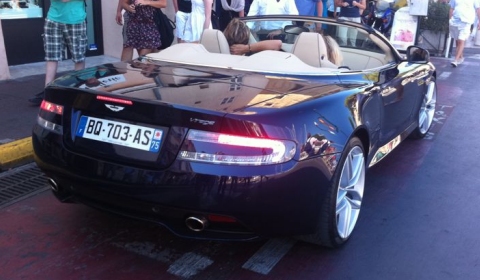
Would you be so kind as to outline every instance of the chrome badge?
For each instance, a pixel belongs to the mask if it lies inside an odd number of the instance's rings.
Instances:
[[[190,122],[197,123],[204,125],[214,125],[215,123],[215,121],[204,120],[195,118],[190,118]]]
[[[115,112],[117,112],[122,111],[125,107],[114,105],[109,104],[105,104],[106,107],[111,110]]]

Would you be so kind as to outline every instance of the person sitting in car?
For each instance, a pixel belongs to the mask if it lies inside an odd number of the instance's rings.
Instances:
[[[258,42],[253,43],[249,43],[251,35],[249,27],[247,26],[245,22],[237,18],[232,19],[223,32],[225,36],[230,47],[231,54],[238,55],[248,55],[265,50],[280,50],[282,45],[282,40],[266,40]]]

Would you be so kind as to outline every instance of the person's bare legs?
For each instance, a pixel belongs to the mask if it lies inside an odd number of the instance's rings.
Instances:
[[[58,66],[58,61],[48,61],[47,60],[46,65],[45,85],[45,86],[54,80],[57,72]],[[85,61],[81,61],[74,64],[74,70],[81,70],[85,68]]]
[[[456,40],[456,52],[455,61],[461,61],[463,58],[463,54],[465,43],[465,41],[463,40]]]
[[[132,60],[133,56],[133,51],[134,51],[133,47],[124,47],[122,50],[121,57],[121,61],[128,61]]]
[[[74,70],[80,70],[85,69],[85,60],[83,60],[83,61],[75,63],[74,66]]]
[[[58,65],[58,61],[46,61],[46,69],[45,82],[45,86],[54,80],[57,71]]]

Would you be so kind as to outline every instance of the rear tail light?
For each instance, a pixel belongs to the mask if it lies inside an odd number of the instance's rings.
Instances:
[[[37,118],[37,124],[46,129],[59,134],[63,134],[63,128],[61,124],[61,118],[64,111],[64,107],[60,105],[43,100],[40,106],[40,110],[39,114]]]
[[[194,130],[190,130],[180,152],[178,158],[184,160],[219,164],[238,165],[265,165],[282,163],[291,160],[295,154],[296,150],[295,142],[284,140],[245,137]]]
[[[55,113],[59,115],[63,115],[63,106],[59,105],[43,100],[40,106],[40,109],[45,111]]]

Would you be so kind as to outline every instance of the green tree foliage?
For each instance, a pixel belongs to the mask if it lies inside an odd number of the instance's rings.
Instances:
[[[447,3],[443,3],[440,1],[429,0],[428,9],[428,15],[425,17],[420,17],[420,24],[419,26],[420,30],[429,30],[435,32],[440,32],[444,33],[449,31],[449,13],[450,7]]]

